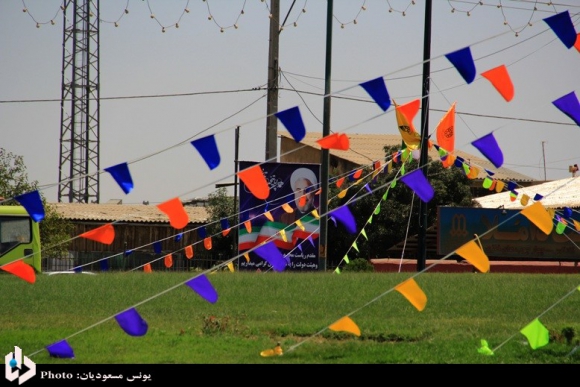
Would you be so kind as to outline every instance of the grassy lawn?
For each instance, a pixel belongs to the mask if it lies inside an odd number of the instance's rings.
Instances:
[[[183,283],[199,274],[194,273],[140,272],[118,272],[93,275],[81,274],[38,275],[34,285],[11,275],[0,275],[0,289],[4,295],[0,323],[0,350],[4,355],[18,346],[37,364],[433,364],[580,364],[580,350],[571,353],[580,340],[580,275],[544,274],[460,273],[424,273],[414,278],[427,297],[427,306],[420,312],[393,287],[410,277],[413,273],[257,273],[224,271],[206,275],[220,297],[216,303],[208,302]],[[130,336],[119,327],[114,316],[133,306],[148,324],[147,334],[139,337]],[[537,318],[550,331],[550,343],[534,350],[520,330]],[[51,358],[44,347],[64,339],[74,348],[75,359]],[[349,316],[361,330],[361,336],[329,330],[328,326],[344,316]],[[261,357],[260,352],[273,347],[279,342],[284,352],[283,356]],[[495,352],[493,357],[477,353],[483,338]]]

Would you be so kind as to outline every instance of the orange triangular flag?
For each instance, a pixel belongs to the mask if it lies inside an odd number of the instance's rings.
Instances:
[[[248,262],[250,262],[250,258],[248,253],[244,253],[243,255],[246,260],[246,262],[250,263]]]
[[[436,131],[438,145],[444,149],[448,152],[453,152],[455,144],[455,101],[440,121],[437,127]]]
[[[467,178],[470,179],[474,179],[478,177],[479,175],[480,169],[475,166],[472,165],[471,164],[469,173],[467,174]]]
[[[423,291],[420,288],[413,278],[411,278],[396,286],[395,289],[405,297],[409,300],[408,301],[418,310],[421,311],[426,307],[427,298]]]
[[[487,256],[483,251],[474,241],[470,241],[465,244],[455,251],[456,253],[465,259],[480,271],[480,272],[485,273],[489,271],[490,267],[489,260]]]
[[[269,221],[274,222],[273,216],[271,215],[270,211],[266,211],[264,214]]]
[[[150,264],[151,263],[146,263],[143,267],[144,272],[146,273],[150,273],[152,272],[152,268]]]
[[[399,106],[399,110],[405,115],[409,124],[410,129],[412,132],[416,132],[416,128],[415,130],[413,123],[413,120],[417,113],[420,107],[420,102],[419,98]]]
[[[489,80],[496,89],[503,97],[507,102],[511,101],[514,96],[514,87],[507,70],[507,68],[505,65],[501,65],[492,69],[481,73],[482,76]]]
[[[341,199],[345,197],[348,190],[348,188],[345,189],[338,193],[337,197]]]
[[[345,177],[343,177],[339,178],[336,182],[336,187],[339,188],[340,188],[340,186],[344,183],[345,179]]]
[[[360,169],[358,170],[353,174],[353,178],[355,179],[359,179],[361,176],[363,171],[364,170]]]
[[[189,217],[183,206],[183,205],[179,198],[175,198],[162,203],[157,205],[158,209],[165,213],[169,217],[170,225],[176,229],[182,229],[187,225],[189,221]]]
[[[17,260],[7,264],[0,267],[2,269],[32,284],[35,283],[35,273],[33,267],[25,263],[21,260]]]
[[[237,173],[240,179],[246,186],[255,197],[259,199],[268,199],[270,189],[263,172],[262,168],[258,164],[253,166],[245,169]]]
[[[164,258],[164,263],[165,267],[169,268],[173,265],[173,261],[172,256],[171,254],[167,254]]]
[[[299,205],[300,207],[304,207],[306,204],[306,196],[304,195],[299,198]]]
[[[354,322],[350,317],[346,316],[345,316],[329,326],[329,330],[330,329],[334,331],[343,331],[351,333],[357,336],[360,336],[361,334],[359,327]]]
[[[538,201],[521,211],[521,214],[525,216],[547,235],[551,234],[553,227],[552,218],[541,202]]]
[[[105,244],[110,245],[114,240],[115,236],[115,232],[114,227],[110,224],[106,224],[90,231],[84,233],[79,236],[81,237],[93,240]]]
[[[189,245],[185,247],[185,254],[187,259],[189,259],[193,258],[194,254],[193,246],[191,245]]]
[[[230,272],[234,272],[235,270],[234,271],[234,266],[232,262],[229,262],[227,265],[228,268]]]
[[[578,33],[577,36],[574,46],[580,53],[580,33]]]
[[[231,229],[232,228],[228,228],[224,230],[222,230],[222,236],[225,237],[230,233]]]
[[[287,203],[283,203],[282,205],[282,209],[283,208],[285,212],[290,213],[291,213],[295,210]]]
[[[575,220],[573,220],[573,221],[576,231],[580,231],[580,222],[579,222]]]
[[[411,150],[417,149],[420,145],[421,137],[411,125],[405,114],[401,110],[400,105],[399,107],[393,99],[393,103],[395,107],[397,123],[399,131],[403,140],[407,147]]]
[[[204,246],[207,250],[211,250],[212,248],[212,241],[211,237],[206,237],[204,240]]]
[[[252,231],[252,225],[250,220],[246,220],[244,223],[245,228],[248,233],[251,233]]]
[[[321,139],[317,140],[317,143],[324,149],[348,150],[350,145],[348,135],[341,133],[333,133]]]

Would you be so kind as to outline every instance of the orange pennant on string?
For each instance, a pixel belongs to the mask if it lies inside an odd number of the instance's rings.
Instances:
[[[115,236],[115,232],[114,227],[110,224],[106,224],[90,231],[84,233],[79,236],[81,237],[93,240],[105,244],[110,245],[114,240]]]
[[[185,250],[185,254],[187,259],[189,259],[193,258],[194,254],[193,246],[191,245],[187,245],[189,246],[186,246],[184,250]]]
[[[465,259],[475,267],[482,273],[487,273],[490,268],[489,260],[487,256],[483,251],[474,241],[470,241],[465,244],[455,251],[456,253]]]
[[[144,272],[146,273],[150,273],[152,272],[152,268],[150,264],[151,263],[146,263],[143,267]]]
[[[440,121],[436,129],[436,133],[438,145],[444,149],[448,152],[453,152],[455,144],[455,102],[452,105]]]
[[[299,198],[299,206],[304,207],[306,204],[306,196],[304,195]]]
[[[245,222],[244,220],[244,225],[247,232],[247,233],[251,233],[252,231],[252,225],[250,220],[246,220]]]
[[[25,263],[21,260],[18,260],[2,266],[0,268],[7,272],[8,272],[32,284],[35,283],[35,278],[36,280],[34,269],[29,265]]]
[[[573,221],[576,231],[580,231],[580,222],[577,221],[573,219]]]
[[[481,73],[482,76],[489,80],[496,89],[508,103],[510,101],[514,98],[514,87],[505,65],[501,65],[492,69]]]
[[[171,254],[167,254],[164,258],[164,263],[165,267],[169,268],[173,265],[173,261],[172,256]]]
[[[317,140],[317,143],[324,149],[348,150],[350,145],[348,136],[343,133],[334,133]]]
[[[269,195],[270,191],[269,186],[266,180],[260,165],[255,165],[238,172],[238,176],[254,196],[259,199],[267,199]]]
[[[293,213],[294,211],[294,209],[287,203],[283,203],[282,205],[282,209],[283,208],[285,212],[289,213]]]
[[[467,178],[470,179],[474,179],[478,177],[480,170],[475,166],[472,165],[471,164],[469,173],[467,174]]]
[[[187,225],[189,221],[189,217],[183,206],[183,205],[179,198],[175,198],[162,203],[157,205],[158,209],[165,213],[169,217],[170,225],[176,229],[182,229]]]
[[[207,250],[211,250],[212,248],[212,241],[211,237],[206,237],[204,240],[204,246]]]
[[[580,33],[578,33],[577,36],[574,46],[580,53]]]
[[[548,235],[552,232],[553,228],[552,218],[541,202],[539,200],[533,204],[527,207],[520,213],[525,216],[547,235]]]
[[[250,258],[248,253],[244,253],[243,255],[246,260],[246,262],[250,263],[248,262],[250,262]]]
[[[403,113],[407,119],[410,129],[412,132],[416,132],[416,130],[412,122],[418,112],[418,111],[420,107],[420,102],[419,98],[399,106],[398,107],[401,113]]]
[[[340,186],[344,183],[345,179],[346,178],[343,177],[339,178],[336,182],[336,187],[339,188],[340,188]]]
[[[423,311],[426,305],[427,298],[423,291],[420,288],[413,278],[411,278],[396,286],[395,289],[405,297],[418,311]]]
[[[360,330],[356,323],[349,317],[345,316],[329,326],[329,329],[336,331],[342,331],[346,332],[351,333],[359,337],[361,334]]]
[[[231,229],[232,228],[227,228],[229,229],[222,230],[222,236],[225,237],[230,233]]]
[[[361,176],[363,171],[364,170],[360,169],[358,170],[353,174],[353,178],[355,179],[359,179]]]
[[[269,221],[274,222],[273,216],[271,215],[270,211],[266,211],[264,214]]]

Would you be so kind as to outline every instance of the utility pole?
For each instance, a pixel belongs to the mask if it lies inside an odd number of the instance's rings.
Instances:
[[[272,159],[277,160],[277,118],[274,114],[278,112],[278,88],[279,66],[279,32],[280,10],[280,0],[271,0],[271,4],[270,9],[271,13],[270,17],[269,46],[268,75],[267,109],[266,128],[266,141],[265,162]]]
[[[542,147],[543,159],[544,177],[544,181],[547,181],[546,170],[545,153],[544,147],[545,141],[542,141]]]
[[[329,149],[322,149],[321,156],[321,193],[320,208],[321,212],[320,217],[319,254],[319,271],[326,271],[327,263],[327,253],[328,205],[329,173]],[[330,132],[331,104],[331,70],[332,48],[332,34],[333,12],[333,0],[327,0],[327,17],[326,40],[326,54],[325,77],[325,93],[323,109],[323,137],[329,136]]]
[[[419,166],[425,175],[427,170],[426,166],[427,162],[428,151],[427,147],[428,141],[429,100],[430,82],[430,66],[431,24],[432,0],[426,0],[425,11],[424,36],[424,52],[422,101],[421,108],[421,135],[420,162]],[[417,263],[417,271],[423,271],[426,266],[426,233],[428,217],[427,214],[427,204],[420,199],[420,208],[419,223],[420,229],[419,233]]]

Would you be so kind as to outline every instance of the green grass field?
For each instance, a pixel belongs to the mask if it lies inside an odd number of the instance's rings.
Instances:
[[[427,272],[413,277],[427,296],[427,306],[420,312],[394,288],[414,273],[258,273],[221,271],[207,276],[220,297],[216,303],[209,303],[183,283],[199,274],[158,272],[151,273],[133,272],[101,273],[96,275],[78,274],[38,275],[36,283],[30,284],[12,275],[0,275],[0,289],[4,295],[0,323],[0,350],[4,355],[18,346],[37,364],[456,364],[580,364],[580,350],[573,352],[580,339],[580,275],[475,273],[456,274]],[[113,316],[134,306],[149,326],[146,336],[135,337],[125,334]],[[537,318],[551,332],[549,345],[533,350],[520,330]],[[74,348],[75,359],[51,358],[44,347],[64,339]],[[348,315],[360,329],[361,336],[329,330],[329,325]],[[261,357],[260,352],[274,347],[278,341],[285,353],[281,356]],[[493,356],[477,353],[483,338],[495,352]]]

